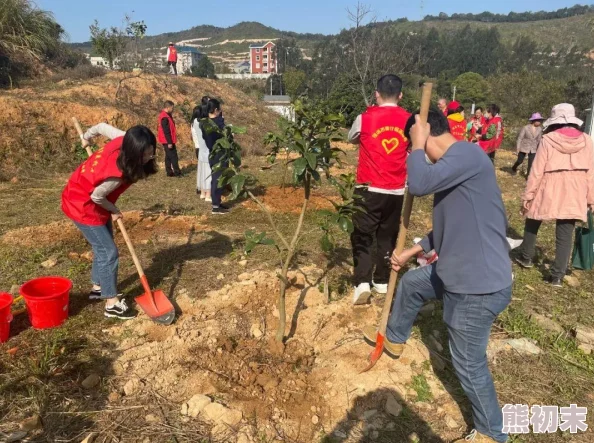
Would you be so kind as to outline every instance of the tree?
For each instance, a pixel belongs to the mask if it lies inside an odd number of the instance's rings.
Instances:
[[[283,75],[282,77],[285,88],[286,93],[291,97],[296,98],[298,93],[303,85],[305,84],[306,76],[305,72],[293,68],[289,68]]]
[[[490,89],[489,82],[484,77],[479,74],[471,72],[467,72],[458,76],[453,82],[451,86],[456,86],[456,100],[460,102],[464,105],[470,105],[474,103],[483,105],[485,104],[490,93]]]
[[[274,52],[276,56],[277,64],[277,72],[284,73],[290,68],[301,69],[303,61],[303,55],[301,50],[298,46],[296,40],[293,38],[280,38],[275,44]]]
[[[197,66],[192,66],[189,75],[196,77],[206,78],[210,78],[212,79],[216,77],[215,72],[215,67],[214,65],[207,56],[203,54],[199,60]]]
[[[284,234],[268,209],[252,192],[251,188],[256,180],[240,171],[240,149],[224,137],[215,144],[212,156],[221,156],[221,162],[214,166],[214,171],[223,170],[218,186],[231,186],[233,199],[245,194],[256,203],[266,215],[276,239],[270,238],[265,233],[246,232],[246,245],[245,252],[249,253],[257,244],[273,245],[278,253],[281,269],[278,274],[280,285],[278,305],[279,321],[276,338],[279,342],[283,341],[286,329],[286,320],[285,297],[289,282],[287,278],[288,271],[299,250],[299,245],[303,238],[304,223],[310,200],[312,185],[322,180],[319,170],[323,170],[326,176],[330,178],[329,159],[335,159],[339,162],[340,149],[331,147],[331,142],[344,139],[340,131],[344,122],[342,116],[328,113],[325,108],[297,100],[295,104],[295,122],[286,122],[282,135],[268,133],[264,141],[270,148],[269,160],[274,163],[280,158],[285,158],[285,166],[292,166],[294,184],[303,188],[303,201],[298,220],[290,237]],[[337,183],[343,203],[332,202],[335,208],[334,213],[326,213],[321,226],[323,233],[321,248],[329,253],[333,246],[331,229],[335,226],[344,232],[351,233],[353,229],[352,215],[359,210],[354,193],[355,179],[346,176],[332,182]]]
[[[136,61],[137,65],[139,61],[138,46],[138,41],[144,38],[146,34],[147,29],[147,25],[143,21],[131,22],[129,17],[126,16],[127,27],[126,28],[126,34],[134,39],[134,48]]]
[[[1,0],[0,5],[0,85],[6,85],[11,86],[15,76],[27,76],[40,70],[40,62],[47,54],[57,53],[62,44],[60,39],[64,34],[63,28],[55,22],[51,14],[37,8],[29,0]]]
[[[127,39],[124,33],[119,29],[115,27],[108,28],[100,28],[97,20],[95,20],[93,24],[90,26],[91,42],[96,53],[108,61],[110,68],[113,69],[115,60],[124,53],[127,43]]]

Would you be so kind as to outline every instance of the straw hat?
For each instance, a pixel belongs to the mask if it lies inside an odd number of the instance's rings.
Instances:
[[[543,123],[543,127],[547,128],[546,127],[557,124],[574,124],[578,126],[582,126],[584,122],[575,116],[575,110],[574,106],[568,103],[561,103],[553,107],[551,113],[551,117]]]
[[[535,121],[544,120],[544,119],[541,115],[541,114],[537,112],[538,113],[533,113],[529,121]]]

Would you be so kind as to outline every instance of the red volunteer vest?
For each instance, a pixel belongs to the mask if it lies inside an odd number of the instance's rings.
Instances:
[[[76,222],[86,225],[97,226],[106,224],[111,217],[110,213],[92,201],[91,196],[95,188],[109,178],[122,178],[122,173],[116,163],[122,145],[123,137],[118,137],[105,145],[94,153],[86,161],[82,163],[72,175],[62,193],[62,209],[66,216]],[[124,183],[108,196],[109,201],[115,204],[120,195],[131,186]]]
[[[385,106],[371,106],[362,115],[362,123],[360,137],[360,150],[357,174],[357,183],[387,190],[397,190],[405,187],[407,174],[406,163],[408,153],[407,149],[409,141],[404,134],[404,129],[411,114],[399,107]]]
[[[174,47],[169,47],[169,53],[168,62],[177,62],[178,59],[177,54],[177,49]]]
[[[487,121],[487,122],[483,127],[482,136],[486,135],[488,133],[490,126],[500,126],[499,134],[496,134],[492,139],[488,140],[480,140],[479,145],[487,154],[491,153],[499,149],[503,141],[504,136],[504,132],[502,120],[501,116],[496,116]]]
[[[474,137],[476,134],[476,129],[473,124],[473,126],[471,126],[471,129],[468,138],[469,141],[474,139]],[[480,121],[480,125],[483,127],[485,127],[486,123],[486,119],[483,117],[481,117]],[[474,117],[471,119],[472,123],[474,123],[478,120]]]
[[[460,114],[455,114],[448,116],[448,121],[450,129],[450,133],[459,141],[465,140],[466,136],[466,122]],[[455,120],[461,119],[459,122]]]
[[[167,112],[163,110],[160,114],[158,120],[158,142],[162,144],[166,144],[168,143],[164,133],[164,131],[161,123],[163,118],[167,118],[169,121],[169,127],[170,127],[172,143],[175,144],[177,143],[176,127],[173,119]]]

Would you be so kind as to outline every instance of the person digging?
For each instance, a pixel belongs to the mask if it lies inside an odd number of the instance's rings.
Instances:
[[[440,259],[431,265],[408,271],[399,282],[387,330],[384,351],[395,359],[403,353],[415,319],[424,303],[436,299],[443,300],[443,317],[448,329],[450,351],[453,365],[463,389],[471,403],[475,430],[463,440],[478,443],[507,442],[507,435],[503,433],[503,417],[487,362],[486,351],[492,324],[496,318],[510,303],[512,294],[512,268],[506,236],[507,218],[491,160],[476,145],[465,141],[457,141],[450,133],[446,117],[440,111],[429,111],[427,126],[420,124],[418,114],[410,118],[404,134],[411,140],[412,151],[407,161],[409,192],[415,196],[434,194],[433,229],[420,243],[391,258],[392,267],[396,272],[420,252],[428,252],[435,249]],[[363,330],[365,339],[373,344],[376,338],[376,328],[372,326]]]

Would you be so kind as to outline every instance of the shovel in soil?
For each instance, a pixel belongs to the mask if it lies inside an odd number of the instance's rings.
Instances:
[[[175,309],[172,303],[160,289],[151,292],[146,276],[135,252],[135,250],[126,230],[122,220],[118,218],[117,223],[119,228],[131,254],[145,292],[144,294],[135,298],[136,302],[147,315],[155,322],[166,325],[170,325],[175,318]],[[83,138],[83,132],[77,119],[73,116],[72,120],[82,141]],[[89,156],[93,153],[88,146],[87,151]]]
[[[360,372],[362,373],[366,372],[373,368],[382,355],[384,350],[384,344],[387,326],[391,310],[393,298],[395,293],[398,277],[398,273],[393,270],[390,273],[388,289],[385,300],[381,318],[375,342],[375,347],[369,357],[369,365]],[[407,191],[395,251],[398,256],[404,250],[413,204],[414,197]],[[426,125],[430,103],[432,87],[432,83],[425,83],[422,93],[420,113],[420,121]]]

